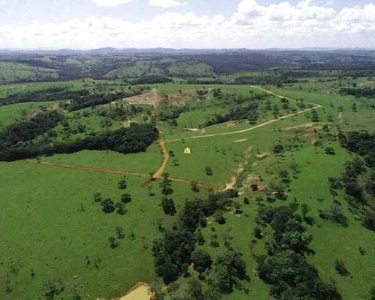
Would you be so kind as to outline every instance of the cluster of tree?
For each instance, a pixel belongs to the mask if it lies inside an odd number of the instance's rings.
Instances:
[[[116,209],[117,207],[117,213],[121,215],[125,215],[127,212],[126,208],[125,210],[125,205],[130,202],[131,202],[132,199],[130,194],[126,193],[122,195],[120,201],[116,203],[114,203],[112,199],[108,198],[104,199],[100,193],[95,193],[93,197],[94,201],[95,202],[100,204],[102,208],[102,211],[107,214],[113,213]],[[118,184],[119,184],[119,188],[123,190],[127,188],[127,184],[125,180],[121,180]]]
[[[297,81],[299,80],[291,78],[287,76],[275,76],[269,75],[271,76],[247,76],[239,77],[234,80],[234,84],[244,84],[249,85],[247,84],[254,85],[273,85],[280,86],[284,84],[299,82]]]
[[[140,78],[132,80],[131,83],[131,84],[135,85],[144,84],[152,84],[165,83],[172,82],[174,81],[170,78],[165,76],[149,75],[151,76],[144,76]]]
[[[258,109],[259,105],[257,101],[256,100],[252,100],[250,104],[244,105],[237,105],[235,108],[231,109],[229,113],[221,115],[218,114],[216,115],[205,123],[204,126],[209,126],[235,120],[241,120],[248,119],[251,124],[255,124],[257,122],[258,116]]]
[[[246,279],[246,265],[238,252],[231,250],[222,255],[218,256],[214,264],[208,252],[200,250],[196,250],[196,243],[202,244],[204,240],[198,228],[207,226],[206,218],[225,208],[231,203],[231,198],[237,194],[231,191],[216,194],[210,194],[207,200],[200,200],[186,201],[183,209],[179,216],[178,223],[174,226],[172,230],[163,230],[163,237],[154,241],[152,249],[155,260],[155,272],[163,279],[165,283],[169,284],[175,281],[182,275],[187,276],[189,267],[192,263],[194,268],[200,275],[199,278],[206,281],[220,293],[230,293],[237,282]]]
[[[141,89],[133,89],[127,92],[122,92],[107,94],[104,93],[100,94],[89,94],[82,96],[76,96],[69,98],[65,98],[72,100],[61,105],[63,109],[70,111],[74,111],[89,107],[94,107],[98,105],[107,104],[115,101],[121,99],[133,96],[138,95],[142,92]]]
[[[116,106],[115,108],[108,108],[110,109],[101,108],[96,111],[97,115],[118,121],[121,121],[132,118],[138,114],[146,111],[143,107],[134,105],[126,106],[125,107],[122,103],[120,106]],[[147,109],[147,114],[151,116],[151,111]]]
[[[342,95],[351,95],[356,97],[357,98],[365,97],[368,98],[375,98],[375,88],[368,87],[360,88],[355,87],[353,88],[341,88],[339,92]]]
[[[43,112],[28,120],[23,120],[10,125],[4,128],[0,133],[0,150],[1,152],[21,142],[31,141],[31,140],[55,127],[59,122],[63,120],[63,116],[55,111],[49,111]]]
[[[31,92],[13,94],[9,95],[5,98],[0,98],[0,105],[6,105],[19,103],[30,102],[58,101],[70,99],[79,99],[89,95],[89,90],[80,90],[76,91],[70,90],[65,87],[52,87],[47,89],[39,91],[29,91]]]
[[[307,234],[306,229],[303,224],[303,218],[297,214],[293,206],[268,207],[260,207],[258,211],[257,223],[263,228],[270,226],[273,231],[273,239],[266,246],[268,255],[255,257],[258,263],[258,274],[261,279],[271,286],[270,294],[277,299],[310,299],[341,300],[342,298],[333,285],[322,282],[315,267],[309,264],[305,256],[313,252],[308,248],[312,240],[312,236]]]
[[[84,150],[110,150],[125,154],[130,153],[136,153],[145,151],[149,145],[153,143],[158,137],[158,131],[153,125],[147,124],[140,124],[132,123],[130,128],[124,128],[111,132],[104,133],[87,137],[84,139],[79,139],[69,142],[58,142],[51,144],[42,141],[38,143],[26,142],[21,142],[15,145],[0,148],[0,161],[11,161],[29,158],[33,158],[44,155],[51,155],[61,153],[72,153]]]
[[[347,136],[340,131],[338,136],[341,146],[363,157],[364,161],[358,157],[354,158],[353,161],[345,163],[345,171],[342,179],[348,201],[352,206],[360,209],[364,215],[363,220],[364,226],[370,230],[375,231],[375,208],[372,204],[372,200],[375,196],[375,135],[364,131],[360,132],[350,132]],[[365,163],[372,169],[368,171],[365,165]]]
[[[315,110],[312,110],[311,117],[311,121],[315,123],[321,122],[320,121],[319,115],[317,111],[318,110],[313,109]]]
[[[162,121],[174,120],[178,118],[179,117],[181,113],[185,112],[187,110],[187,106],[173,107],[167,106],[169,107],[164,106],[159,109],[159,119]]]
[[[341,146],[347,149],[352,152],[356,153],[362,156],[365,160],[369,167],[375,168],[375,134],[371,134],[365,131],[356,131],[350,132],[346,137],[341,131],[339,134],[339,139]]]

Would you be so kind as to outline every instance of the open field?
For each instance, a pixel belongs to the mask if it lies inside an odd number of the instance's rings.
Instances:
[[[2,197],[3,208],[1,212],[1,219],[6,220],[7,228],[6,236],[2,236],[0,250],[3,258],[0,268],[3,276],[9,276],[16,299],[37,298],[43,294],[43,285],[47,280],[56,279],[62,280],[66,289],[64,295],[69,298],[73,293],[75,286],[84,299],[93,299],[97,297],[109,298],[122,295],[133,285],[140,280],[149,282],[153,275],[153,259],[150,251],[151,241],[160,234],[157,228],[159,221],[164,219],[160,203],[158,184],[154,183],[153,190],[157,195],[150,197],[146,188],[139,188],[144,180],[131,177],[126,177],[129,187],[126,192],[132,195],[132,202],[127,205],[128,213],[122,216],[115,213],[105,214],[100,209],[100,205],[93,202],[93,193],[100,192],[105,197],[111,197],[116,203],[123,192],[117,188],[117,183],[123,176],[100,174],[92,172],[51,168],[25,162],[16,163],[2,163],[0,178],[2,184],[0,188]],[[190,197],[189,186],[174,185],[177,210],[183,204],[185,197]],[[108,238],[116,235],[116,226],[121,226],[124,230],[125,239],[119,240],[120,246],[114,250],[110,248]],[[0,297],[6,297],[1,289]],[[17,270],[13,272],[13,263]],[[36,276],[30,276],[33,271]],[[12,182],[17,182],[15,187]],[[135,237],[129,237],[134,233]]]
[[[309,263],[316,267],[323,282],[334,283],[344,300],[367,299],[374,280],[375,235],[363,226],[358,215],[353,213],[342,190],[333,198],[328,185],[328,177],[340,177],[344,170],[344,164],[354,157],[341,146],[336,137],[338,124],[344,132],[356,130],[374,131],[375,114],[366,105],[353,97],[339,95],[336,90],[338,81],[290,84],[279,87],[273,86],[197,85],[173,83],[150,85],[143,95],[130,98],[130,103],[144,107],[144,111],[135,113],[124,121],[114,119],[108,124],[109,116],[104,117],[97,114],[102,110],[111,111],[122,104],[127,106],[126,99],[107,105],[84,109],[69,113],[57,108],[69,125],[62,121],[53,129],[57,135],[49,137],[47,132],[32,140],[34,143],[48,139],[49,143],[73,141],[127,127],[129,122],[144,124],[151,122],[159,131],[159,138],[144,152],[124,155],[113,151],[88,151],[39,157],[35,159],[0,164],[0,199],[2,203],[0,218],[7,225],[0,237],[0,276],[4,284],[10,284],[11,294],[0,289],[0,298],[29,299],[43,298],[48,280],[61,281],[65,289],[58,297],[69,299],[76,293],[84,299],[109,299],[122,296],[138,282],[151,283],[155,276],[151,242],[164,234],[161,228],[171,229],[180,215],[169,216],[163,213],[159,183],[164,172],[172,178],[173,198],[179,214],[187,200],[208,198],[207,188],[219,192],[229,186],[239,191],[239,197],[233,200],[241,205],[242,214],[236,214],[231,206],[224,210],[225,224],[219,225],[215,215],[208,217],[207,227],[200,228],[206,243],[197,247],[208,252],[214,260],[230,247],[242,253],[250,281],[241,283],[244,287],[222,297],[226,300],[258,299],[262,300],[275,299],[269,296],[270,286],[257,277],[257,263],[253,255],[267,255],[266,243],[272,240],[272,228],[265,229],[263,239],[254,239],[258,208],[265,206],[297,205],[299,214],[304,203],[309,207],[308,215],[314,219],[314,223],[306,226],[308,234],[314,235],[310,247],[316,254],[306,256]],[[15,92],[38,90],[65,84],[72,89],[98,89],[97,84],[88,79],[84,81],[33,84],[26,87],[19,85],[0,87],[1,96]],[[38,107],[39,103],[24,103],[0,107],[1,126],[12,124]],[[130,193],[132,201],[126,204],[126,214],[104,213],[92,197],[96,192],[118,203],[123,193]],[[208,121],[219,115],[225,115],[251,104],[255,101],[258,105],[258,114],[254,125],[244,118],[207,125]],[[346,227],[320,217],[320,212],[326,210],[338,202],[347,220]],[[282,185],[288,195],[285,200],[266,201],[274,185]],[[349,276],[340,276],[335,269],[335,259],[342,259],[350,272]],[[104,91],[119,91],[123,86],[118,82],[102,82]],[[109,238],[117,236],[116,229],[120,225],[125,236],[117,239],[119,246],[111,248]],[[166,110],[172,110],[184,107],[177,117],[160,120]],[[125,178],[127,186],[126,191],[118,189],[118,182],[125,177],[115,172],[130,173]],[[150,66],[137,64],[131,72],[143,72]],[[221,89],[224,95],[221,99],[213,96],[213,89]],[[191,186],[192,180],[203,185],[195,193]],[[284,170],[288,173],[287,183],[283,183],[279,173]],[[188,278],[180,277],[177,282],[183,287],[187,286]],[[276,145],[284,145],[283,153],[277,155],[274,150]],[[250,96],[261,96],[267,92],[267,98],[254,100]],[[328,155],[325,150],[329,147],[333,148],[336,155]],[[358,112],[352,110],[354,101],[359,101]],[[359,84],[370,85],[369,80],[360,79]],[[281,108],[285,97],[289,102],[287,108]],[[366,255],[360,255],[359,246],[366,250]],[[211,240],[216,238],[219,245],[213,247]],[[85,126],[85,131],[76,132],[80,126]],[[304,107],[294,100],[304,100]],[[127,70],[119,75],[130,76]],[[43,102],[44,107],[55,103]],[[198,65],[203,73],[209,71]],[[197,90],[205,90],[203,97]],[[158,181],[148,180],[153,175]],[[275,105],[280,114],[275,115]],[[190,148],[190,154],[185,153],[186,148]],[[249,199],[249,204],[244,203],[245,198]],[[213,171],[208,175],[207,167]],[[315,113],[319,120],[313,120]],[[197,275],[190,266],[191,273]]]
[[[11,124],[21,119],[26,117],[36,111],[42,108],[46,108],[47,109],[57,103],[52,101],[53,102],[43,102],[23,103],[4,106],[0,106],[0,127],[3,127]]]

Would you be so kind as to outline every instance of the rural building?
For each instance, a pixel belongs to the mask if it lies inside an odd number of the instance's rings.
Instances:
[[[188,146],[186,149],[185,147],[184,154],[191,154],[191,150]]]

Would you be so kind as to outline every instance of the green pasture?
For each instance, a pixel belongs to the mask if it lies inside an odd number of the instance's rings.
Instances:
[[[158,182],[153,183],[152,190],[156,195],[150,198],[148,189],[139,187],[145,179],[134,177],[127,177],[128,188],[124,191],[118,189],[117,184],[124,177],[115,175],[100,174],[88,171],[62,169],[19,161],[21,162],[0,164],[0,192],[2,203],[0,217],[6,227],[0,237],[0,270],[2,287],[8,279],[13,292],[5,295],[5,288],[0,290],[0,298],[5,299],[33,299],[44,298],[46,281],[55,279],[63,282],[65,291],[58,296],[68,299],[73,298],[73,290],[77,289],[82,299],[111,298],[123,295],[132,286],[139,281],[150,282],[153,276],[153,260],[151,252],[151,241],[160,235],[158,228],[159,224],[168,225],[173,217],[165,217],[159,204],[161,199]],[[127,214],[122,216],[115,213],[107,214],[101,211],[101,206],[93,201],[93,195],[99,191],[105,198],[109,197],[116,203],[124,192],[131,194],[133,200],[126,205]],[[184,200],[200,194],[193,193],[188,185],[172,184],[177,211],[182,207]],[[108,238],[116,235],[116,226],[121,226],[124,230],[124,238],[118,240],[119,248],[110,249]]]
[[[23,64],[15,63],[4,62],[0,62],[0,84],[5,84],[20,81],[25,81],[54,80],[58,79],[58,75],[56,71],[51,69],[43,68],[31,67],[27,65]]]
[[[4,106],[0,106],[0,128],[11,124],[27,116],[30,112],[31,111],[42,108],[47,108],[55,104],[57,102],[50,101],[52,102],[41,102],[25,103],[15,104]]]

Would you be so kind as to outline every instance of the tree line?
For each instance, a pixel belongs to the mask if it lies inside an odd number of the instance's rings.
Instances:
[[[339,139],[341,146],[359,155],[359,157],[354,158],[353,161],[345,163],[345,171],[342,179],[349,204],[363,215],[363,225],[370,230],[375,231],[375,207],[372,200],[375,196],[375,134],[371,134],[365,131],[359,132],[351,132],[346,135],[339,131]]]
[[[5,105],[21,103],[30,102],[39,102],[54,101],[58,101],[70,99],[79,99],[90,94],[88,90],[80,90],[76,91],[70,90],[65,87],[52,87],[50,88],[39,91],[29,91],[31,92],[13,94],[9,95],[5,98],[0,98],[0,105]]]
[[[140,89],[133,89],[126,92],[122,92],[107,94],[103,93],[99,94],[89,94],[82,96],[73,96],[65,99],[71,99],[71,101],[63,103],[61,107],[69,112],[78,110],[89,107],[94,107],[100,105],[106,104],[125,98],[141,94],[142,90]]]
[[[108,132],[95,135],[69,142],[57,142],[50,144],[51,143],[29,141],[25,142],[20,142],[9,147],[1,147],[0,152],[0,161],[13,161],[22,159],[33,158],[44,155],[49,156],[55,154],[68,153],[72,153],[84,150],[110,150],[125,154],[142,152],[146,150],[148,146],[158,139],[158,131],[152,124],[140,124],[132,123],[130,128],[122,128],[112,132]]]
[[[356,97],[357,98],[365,97],[366,98],[375,98],[375,88],[367,87],[363,88],[341,88],[339,92],[342,95],[351,95]]]
[[[43,112],[28,120],[19,121],[4,128],[0,133],[0,151],[4,151],[4,150],[21,142],[29,141],[46,132],[55,127],[59,122],[63,120],[63,116],[59,113],[55,111],[49,111]]]

